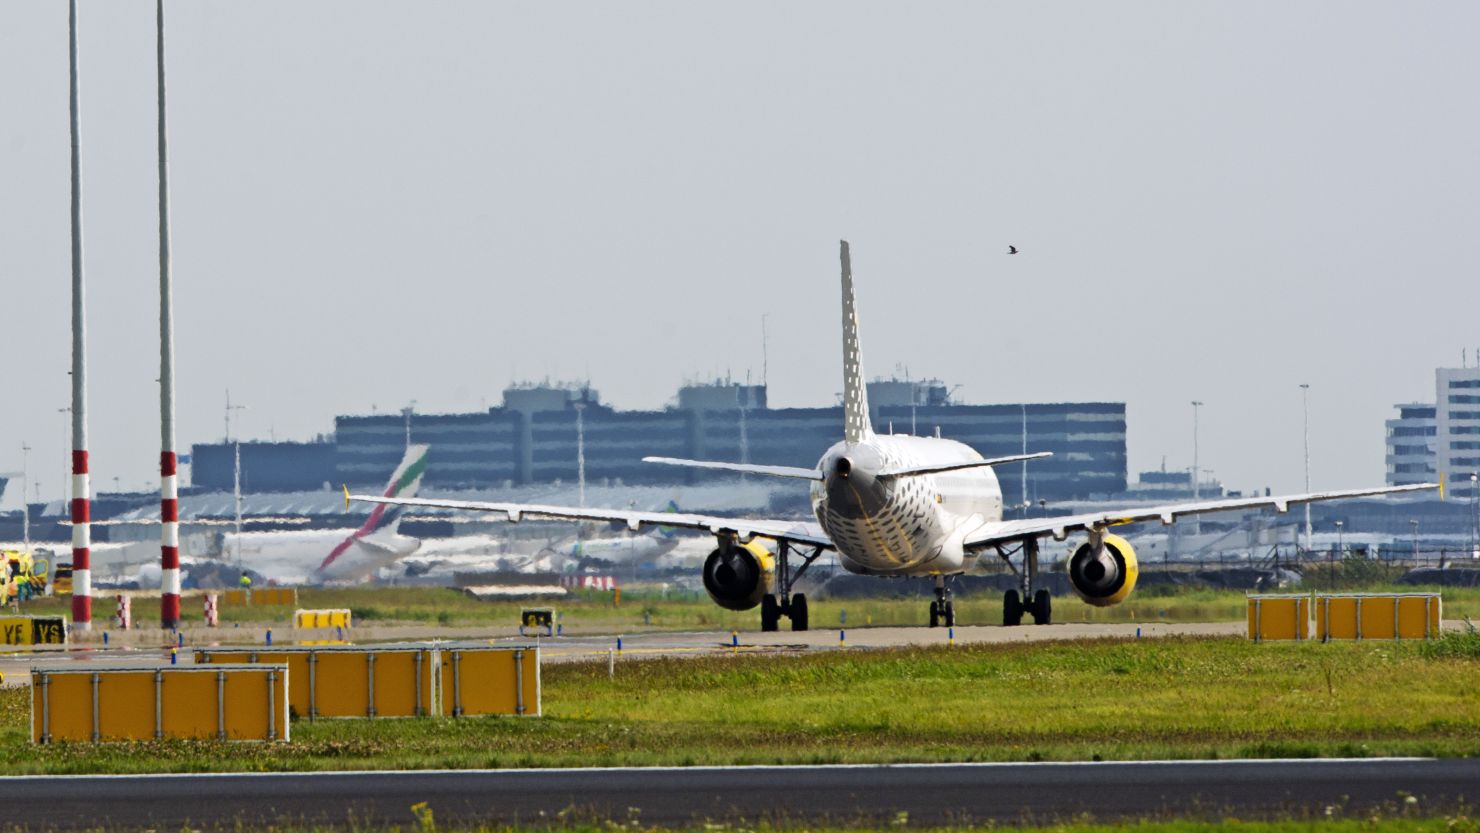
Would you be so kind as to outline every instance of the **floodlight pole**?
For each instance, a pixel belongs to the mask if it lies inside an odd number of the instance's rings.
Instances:
[[[26,493],[28,484],[28,456],[31,448],[26,442],[22,443],[23,462],[21,476],[21,486],[20,490],[23,514],[23,540],[24,550],[29,554],[31,550],[29,534],[29,505]]]
[[[1303,382],[1300,386],[1302,393],[1303,417],[1304,429],[1304,462],[1305,490],[1307,494],[1311,492],[1310,461],[1308,395],[1310,385]],[[1304,505],[1306,550],[1310,550],[1312,546],[1312,511],[1311,504],[1307,501]]]
[[[177,457],[175,450],[174,403],[173,321],[169,234],[165,76],[164,0],[156,0],[157,26],[158,172],[160,322],[161,487],[161,626],[166,629],[176,629],[180,621],[180,564],[179,555]]]
[[[1194,418],[1194,458],[1192,470],[1192,482],[1193,499],[1196,503],[1200,498],[1200,489],[1199,480],[1200,476],[1199,455],[1199,409],[1205,403],[1195,400],[1191,402],[1193,408]],[[1200,517],[1194,514],[1194,535],[1200,535]]]
[[[72,479],[71,500],[73,585],[72,608],[73,627],[81,632],[91,630],[92,597],[90,551],[90,494],[86,410],[85,289],[83,275],[80,167],[80,131],[77,44],[77,1],[69,0],[69,65],[70,79],[69,112],[71,192],[70,204],[72,295],[71,417],[72,429]]]

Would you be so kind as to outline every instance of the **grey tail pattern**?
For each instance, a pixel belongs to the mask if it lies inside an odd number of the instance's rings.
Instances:
[[[840,250],[842,277],[842,319],[843,327],[845,443],[861,443],[873,435],[869,413],[864,373],[862,363],[857,312],[852,278],[849,245],[847,241],[840,241]]]

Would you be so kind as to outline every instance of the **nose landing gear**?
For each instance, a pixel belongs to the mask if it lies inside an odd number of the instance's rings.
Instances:
[[[949,583],[949,576],[935,576],[935,591],[936,599],[929,604],[929,627],[934,628],[943,626],[952,628],[955,624],[955,616]]]

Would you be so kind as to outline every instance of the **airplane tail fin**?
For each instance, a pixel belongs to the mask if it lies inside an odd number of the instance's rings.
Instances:
[[[661,524],[656,527],[656,535],[663,539],[670,539],[674,537],[677,531],[675,527]],[[677,514],[682,511],[674,499],[670,499],[664,511],[671,514]]]
[[[843,325],[845,442],[852,443],[862,442],[873,435],[868,407],[866,385],[862,364],[858,320],[851,269],[849,246],[848,241],[840,241],[840,251],[842,278],[842,321]]]
[[[347,550],[357,543],[384,550],[368,537],[383,531],[396,532],[405,507],[386,504],[376,504],[365,523],[332,549],[318,567],[321,574]],[[385,497],[414,497],[419,487],[426,468],[429,444],[408,445],[401,462],[392,474],[384,493]],[[346,486],[346,500],[348,500],[348,490]]]
[[[408,445],[401,462],[391,476],[382,496],[407,498],[414,497],[419,488],[426,469],[429,445],[423,444]],[[363,535],[386,529],[393,531],[398,527],[402,514],[401,507],[394,507],[384,504],[379,504],[361,529]],[[382,508],[389,511],[380,512]]]

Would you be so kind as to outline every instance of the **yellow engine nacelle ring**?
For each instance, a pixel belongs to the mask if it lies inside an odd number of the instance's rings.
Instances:
[[[1134,588],[1138,575],[1138,563],[1134,550],[1125,538],[1111,534],[1106,534],[1098,551],[1089,541],[1080,546],[1071,557],[1068,564],[1069,581],[1075,592],[1085,603],[1099,607],[1115,605],[1127,598]]]
[[[738,611],[751,609],[759,605],[763,596],[773,590],[775,581],[775,556],[756,540],[746,544],[736,544],[732,563],[726,563],[721,549],[714,549],[706,560],[703,571],[703,583],[706,590],[716,604],[727,609]]]

